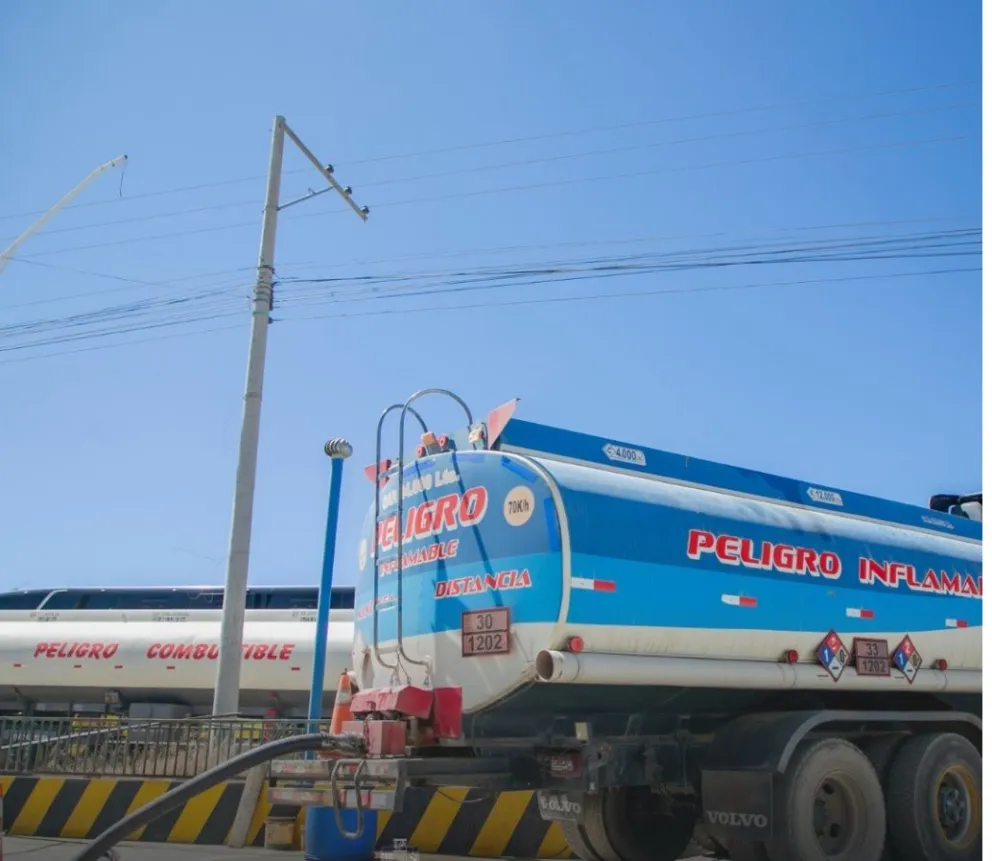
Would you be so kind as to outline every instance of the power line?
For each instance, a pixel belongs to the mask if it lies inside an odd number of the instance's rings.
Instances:
[[[982,267],[935,269],[912,272],[892,273],[812,279],[793,281],[767,282],[742,285],[718,285],[688,288],[668,288],[648,291],[612,292],[584,296],[550,297],[515,300],[504,302],[484,302],[467,305],[450,306],[442,305],[400,309],[390,309],[309,316],[296,318],[289,318],[283,322],[302,322],[314,320],[449,311],[471,310],[528,305],[561,303],[651,296],[761,289],[770,287],[805,286],[816,284],[837,283],[972,272],[982,272]]]
[[[867,93],[853,93],[765,105],[720,110],[562,131],[440,147],[342,162],[343,166],[353,166],[451,153],[455,152],[607,132],[703,119],[710,119],[848,101],[861,101],[874,98],[952,89],[979,83],[979,78],[959,81],[884,90]],[[265,175],[256,174],[249,176],[218,180],[186,186],[168,188],[132,195],[122,200],[135,200],[201,190],[262,180]],[[121,202],[122,198],[113,198],[79,203],[66,209],[102,206]],[[30,211],[0,216],[0,220],[30,217],[44,211]],[[286,174],[306,172],[310,168],[288,169]]]
[[[839,277],[756,283],[741,285],[723,285],[687,288],[666,288],[648,291],[612,292],[591,295],[514,300],[506,302],[486,302],[454,306],[437,305],[410,309],[390,309],[310,316],[277,321],[283,323],[413,313],[444,312],[530,305],[618,299],[633,299],[653,296],[734,291],[784,287],[812,286],[819,284],[836,284],[848,282],[863,282],[951,274],[980,272],[982,267],[965,267]],[[243,328],[241,323],[230,325],[116,343],[94,345],[38,355],[31,355],[0,360],[0,365],[32,361],[80,353],[138,345],[156,341],[206,334]]]
[[[554,249],[623,246],[663,241],[695,239],[713,239],[732,236],[726,230],[703,233],[664,234],[614,240],[596,240],[588,239],[526,245],[509,245],[449,251],[436,251],[367,260],[337,261],[299,265],[299,269],[335,269],[350,266],[367,266],[421,260],[495,255],[522,252],[541,251]],[[768,227],[756,229],[749,235],[760,236],[773,233],[810,232],[832,229],[856,229],[872,227],[968,221],[976,216],[938,216],[900,219],[869,220],[825,223],[787,227]],[[301,280],[294,277],[286,277],[279,280],[284,286]]]
[[[507,245],[455,250],[426,252],[380,258],[315,263],[292,262],[280,265],[279,272],[289,270],[338,269],[348,267],[363,267],[420,260],[491,256],[513,253],[583,248],[626,246],[676,240],[715,239],[734,235],[726,231],[712,231],[704,233],[659,234],[617,240],[587,239],[525,245]],[[152,285],[170,287],[186,281],[210,278],[250,271],[252,267],[233,267],[223,270],[185,275],[159,282],[128,278],[110,273],[79,269],[31,259],[14,259],[19,263],[77,274],[124,282],[126,286],[56,296],[0,306],[0,311],[16,309],[132,290],[137,286]],[[865,228],[888,227],[970,221],[975,216],[934,216],[899,219],[877,219],[759,228],[745,235],[757,238],[771,234],[805,233],[837,229],[857,230]],[[284,294],[287,287],[306,282],[319,283],[327,279],[308,279],[284,275],[278,279]],[[227,278],[213,286],[234,288],[242,286],[239,278]]]
[[[947,257],[980,254],[979,230],[951,230],[937,233],[871,236],[852,239],[832,238],[802,245],[752,245],[683,250],[659,254],[644,254],[529,265],[524,268],[502,269],[483,267],[472,270],[324,279],[308,279],[309,283],[332,283],[337,291],[309,296],[293,296],[279,305],[321,304],[415,297],[634,275],[747,266]],[[12,337],[36,336],[51,332],[71,332],[0,348],[6,352],[130,332],[215,319],[239,312],[229,290],[203,288],[199,294],[145,299],[55,319],[30,320],[0,328],[0,333]],[[342,297],[339,289],[350,284],[359,289]],[[413,290],[401,282],[421,282],[430,277],[432,285],[413,283]],[[155,320],[155,315],[164,310],[171,315],[163,320]],[[390,290],[378,289],[381,283],[389,283]],[[109,324],[114,328],[92,329]]]
[[[732,131],[639,144],[634,144],[517,160],[493,164],[453,169],[431,173],[362,182],[363,188],[429,180],[566,161],[602,155],[611,155],[693,143],[701,143],[727,139],[815,128],[826,126],[948,111],[980,106],[979,101],[958,104],[931,106],[903,111],[874,113],[866,115],[820,120],[782,126]],[[113,219],[47,230],[45,235],[52,235],[187,215],[258,205],[258,199],[246,200],[205,205],[120,219]]]
[[[402,200],[381,202],[371,205],[374,210],[423,203],[438,202],[507,193],[636,178],[667,173],[761,164],[866,151],[905,148],[934,144],[958,142],[968,139],[973,135],[960,135],[949,137],[890,142],[777,155],[702,164],[659,168],[499,187]],[[21,256],[15,259],[25,260],[65,253],[197,235],[258,225],[255,220],[135,237],[49,250]],[[287,220],[319,217],[349,211],[345,209],[330,209],[286,216]]]

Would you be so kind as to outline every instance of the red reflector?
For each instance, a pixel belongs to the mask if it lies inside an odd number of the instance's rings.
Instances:
[[[574,636],[567,639],[567,647],[570,652],[578,653],[584,650],[584,642],[582,638],[578,636]]]
[[[935,661],[935,667],[940,671],[946,671],[948,668],[948,663],[946,659],[940,658]]]
[[[785,662],[791,664],[796,664],[799,660],[799,655],[798,651],[794,649],[789,649],[785,654],[784,658]]]

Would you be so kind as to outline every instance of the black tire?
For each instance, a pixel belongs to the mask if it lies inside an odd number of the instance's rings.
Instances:
[[[908,740],[909,736],[892,733],[869,738],[861,744],[861,749],[875,770],[884,789],[887,784],[888,775],[891,765],[900,746]]]
[[[573,853],[583,861],[604,861],[593,848],[584,829],[579,823],[571,821],[560,821],[559,825],[563,834]]]
[[[583,805],[581,826],[584,831],[590,847],[605,861],[675,861],[682,857],[692,838],[696,823],[695,815],[688,809],[672,814],[662,813],[658,808],[659,797],[653,794],[648,787],[623,787],[607,790],[594,796],[587,796]]]
[[[880,861],[886,838],[885,803],[882,788],[874,768],[866,756],[853,744],[843,739],[829,739],[803,741],[796,749],[780,789],[776,794],[777,837],[766,844],[768,858],[775,861]]]
[[[910,739],[900,749],[891,766],[887,783],[887,811],[892,845],[900,861],[976,861],[981,858],[981,757],[970,741],[955,733],[933,733]]]
[[[872,765],[884,790],[887,785],[888,775],[896,754],[910,736],[897,734],[886,734],[879,736],[871,737],[860,746],[862,750]],[[890,839],[887,834],[886,842],[881,855],[879,861],[895,861]]]

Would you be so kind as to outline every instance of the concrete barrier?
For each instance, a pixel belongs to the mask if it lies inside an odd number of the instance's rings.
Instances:
[[[468,856],[529,858],[569,858],[573,856],[558,826],[540,819],[533,791],[492,793],[456,788],[434,790],[407,790],[403,812],[378,816],[378,846],[391,849],[394,839],[403,839],[423,853]],[[7,833],[11,835],[77,839],[92,838],[115,822],[163,794],[181,781],[164,779],[62,777],[49,776],[0,776]],[[212,788],[136,832],[128,838],[146,842],[226,845],[243,789],[243,782],[235,781]],[[263,790],[246,834],[246,845],[262,846],[265,819],[270,816],[297,816],[297,846],[302,832],[303,811],[270,805]]]

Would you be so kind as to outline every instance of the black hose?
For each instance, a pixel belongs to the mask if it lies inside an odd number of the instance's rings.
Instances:
[[[314,733],[275,740],[236,756],[183,783],[118,821],[84,846],[71,861],[97,861],[112,847],[137,829],[157,819],[213,786],[249,769],[285,754],[322,749],[335,749],[359,755],[363,752],[364,743],[361,736],[351,734],[333,735]]]

